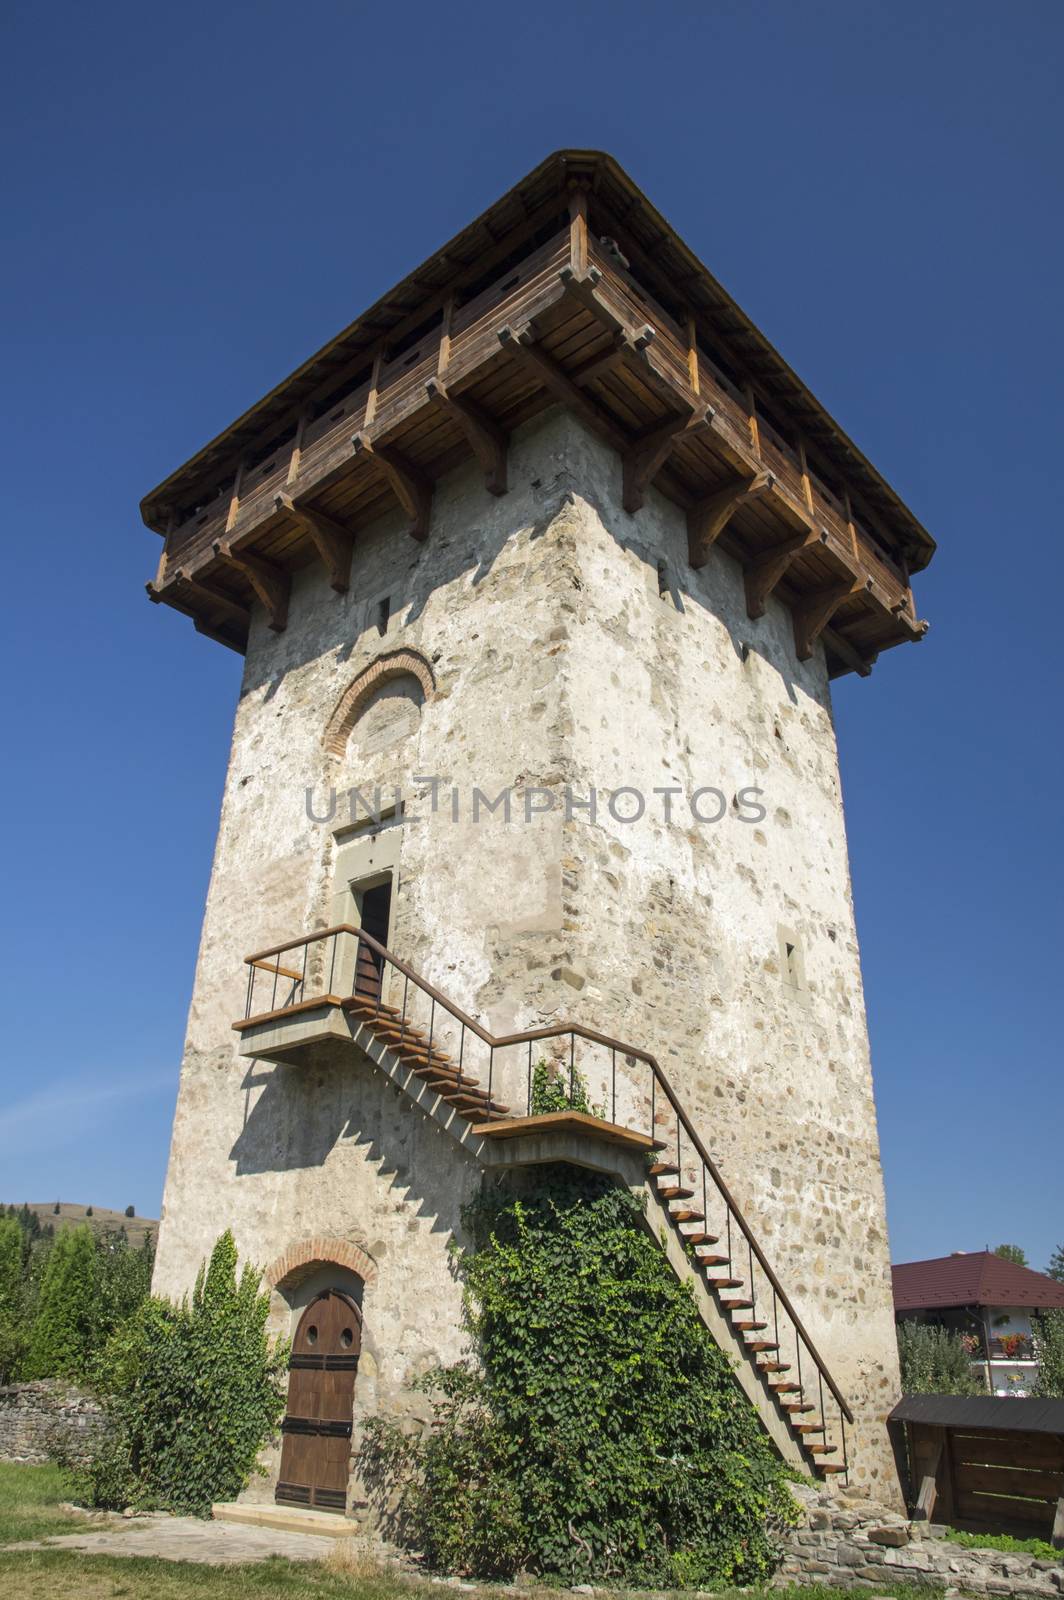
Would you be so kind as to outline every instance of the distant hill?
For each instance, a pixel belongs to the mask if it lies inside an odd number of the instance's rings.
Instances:
[[[55,1201],[46,1203],[27,1202],[28,1209],[37,1215],[42,1225],[51,1224],[57,1228],[85,1223],[100,1231],[124,1227],[131,1246],[139,1246],[146,1235],[157,1238],[159,1220],[136,1216],[128,1217],[122,1212],[94,1206],[92,1216],[86,1215],[87,1207],[82,1204],[59,1203],[58,1214]],[[17,1208],[23,1204],[15,1201]]]

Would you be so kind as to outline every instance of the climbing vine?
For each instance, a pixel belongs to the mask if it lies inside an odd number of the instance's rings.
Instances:
[[[585,1080],[578,1068],[569,1072],[557,1071],[553,1074],[547,1062],[541,1059],[535,1066],[532,1077],[530,1111],[533,1116],[569,1111],[580,1112],[605,1119],[605,1107],[591,1105]]]
[[[665,1587],[757,1582],[775,1566],[774,1529],[795,1520],[784,1469],[724,1356],[699,1318],[689,1289],[679,1283],[644,1225],[640,1200],[595,1175],[562,1168],[541,1170],[534,1193],[497,1192],[466,1214],[475,1245],[463,1258],[467,1320],[478,1360],[431,1373],[418,1385],[430,1394],[432,1424],[412,1433],[379,1419],[368,1430],[360,1464],[372,1493],[392,1510],[394,1531],[443,1569],[497,1577],[523,1568],[570,1582],[603,1578]]]

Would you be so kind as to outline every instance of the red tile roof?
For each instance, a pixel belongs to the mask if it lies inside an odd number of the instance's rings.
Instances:
[[[1064,1307],[1064,1285],[1038,1272],[1014,1264],[988,1251],[965,1253],[892,1266],[895,1312],[958,1306],[1008,1306],[1037,1308]]]

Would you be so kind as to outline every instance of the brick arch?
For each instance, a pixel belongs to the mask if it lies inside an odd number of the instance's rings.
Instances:
[[[408,649],[401,649],[380,656],[353,679],[338,701],[326,725],[324,741],[328,754],[342,756],[354,725],[367,700],[390,679],[411,674],[419,683],[427,700],[435,690],[435,681],[430,664],[421,654]]]
[[[346,1240],[325,1236],[318,1236],[293,1244],[266,1269],[265,1277],[272,1289],[291,1288],[322,1266],[339,1266],[354,1272],[368,1287],[377,1281],[377,1268],[371,1257],[358,1246]]]

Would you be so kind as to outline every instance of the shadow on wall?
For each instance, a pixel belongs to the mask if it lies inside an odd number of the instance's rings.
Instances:
[[[409,1214],[432,1221],[432,1231],[458,1235],[461,1230],[460,1210],[469,1187],[467,1179],[476,1162],[433,1120],[381,1075],[354,1045],[322,1045],[305,1064],[297,1067],[252,1060],[244,1077],[245,1117],[241,1132],[228,1153],[239,1177],[260,1173],[323,1169],[331,1153],[342,1144],[351,1151],[351,1159],[322,1178],[332,1198],[341,1201],[343,1209],[402,1205]],[[365,1194],[358,1192],[365,1173]]]

